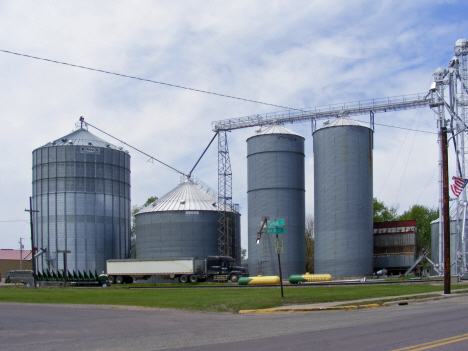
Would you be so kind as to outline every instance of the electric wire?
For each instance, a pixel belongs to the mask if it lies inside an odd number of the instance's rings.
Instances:
[[[424,133],[431,134],[439,134],[436,132],[429,131],[423,130],[410,128],[402,127],[395,126],[378,123],[375,123],[374,121],[374,125],[382,126],[392,128],[406,130],[411,131]],[[353,119],[356,121],[363,123],[370,124],[368,123],[370,122],[357,119]]]
[[[399,157],[400,153],[402,150],[403,146],[405,143],[410,131],[408,127],[407,131],[408,130],[405,137],[403,142],[401,143],[400,148],[395,159],[394,160],[392,165],[387,175],[377,196],[377,198],[379,198],[381,193],[382,192],[389,177]],[[413,117],[413,122],[410,124],[413,125],[414,121],[414,119]],[[416,115],[415,116],[416,118]]]
[[[1,223],[14,222],[24,222],[28,223],[31,221],[27,220],[9,220],[5,221],[0,221]]]
[[[48,62],[63,65],[87,70],[97,72],[118,76],[161,85],[182,89],[188,90],[201,93],[237,100],[259,104],[270,106],[277,107],[284,109],[293,110],[302,112],[306,112],[302,110],[295,108],[253,100],[224,94],[197,89],[169,83],[162,82],[144,78],[103,70],[59,61],[25,54],[0,49],[0,52],[24,57]]]
[[[85,124],[90,126],[103,133],[116,140],[117,140],[123,144],[127,145],[129,147],[158,162],[184,176],[188,177],[188,175],[165,163],[148,154],[129,144],[113,136],[106,132],[91,124],[87,122],[84,122]]]
[[[401,189],[402,184],[405,177],[405,175],[410,158],[413,149],[415,138],[416,140],[416,134],[414,134],[413,140],[409,151],[407,160],[405,166],[400,182],[398,190],[396,194],[395,201],[396,204],[397,202],[398,196]],[[418,112],[416,113],[415,118],[418,113],[419,112],[420,115],[419,118],[416,128],[419,127],[422,115],[421,111],[419,111]]]
[[[431,182],[434,175],[436,171],[439,167],[438,164],[434,169],[431,176],[425,186],[423,190],[417,200],[416,203],[417,205],[419,202],[419,201],[424,193],[426,189]]]
[[[0,49],[0,53],[1,52],[33,59],[40,60],[52,63],[64,65],[72,67],[84,69],[88,70],[112,75],[158,84],[172,87],[182,89],[223,97],[233,99],[249,102],[291,110],[303,112],[307,112],[302,109],[295,108],[274,104],[259,101],[250,99],[242,98],[224,94],[212,92],[194,88],[187,87],[169,83],[162,82],[144,78],[114,72],[68,63],[50,59],[19,53]],[[402,129],[406,129],[408,128],[387,125],[383,124],[375,123],[373,124],[383,126],[394,128]],[[436,133],[428,131],[418,130],[413,130],[416,131],[426,133]]]

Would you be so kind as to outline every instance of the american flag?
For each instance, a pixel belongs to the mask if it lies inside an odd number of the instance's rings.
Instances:
[[[464,179],[457,177],[453,176],[452,179],[454,182],[455,183],[450,186],[452,190],[452,191],[457,198],[463,190],[466,185],[467,185],[468,181],[468,179]]]

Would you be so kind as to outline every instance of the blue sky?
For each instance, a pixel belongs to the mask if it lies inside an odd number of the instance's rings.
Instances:
[[[468,37],[468,4],[459,1],[146,1],[60,2],[0,1],[0,49],[22,53],[209,91],[296,108],[303,108],[350,101],[426,92],[430,86],[432,73],[439,67],[446,67],[453,54],[453,45],[457,39]],[[31,194],[31,152],[36,148],[69,133],[81,115],[91,123],[175,167],[188,172],[212,137],[211,121],[277,111],[277,108],[213,96],[0,53],[0,102],[3,124],[0,137],[3,152],[0,177],[2,188],[0,204],[0,248],[17,248],[18,237],[29,238],[28,222],[3,222],[10,220],[27,220],[28,198]],[[437,173],[438,148],[436,135],[378,126],[375,130],[374,166],[374,195],[389,205],[398,205],[400,213],[416,203],[432,207],[438,202]],[[162,196],[179,184],[179,175],[161,166],[147,162],[147,158],[132,151],[132,205],[142,205],[150,195]],[[234,176],[234,200],[242,206],[243,246],[247,246],[246,139],[254,133],[254,129],[243,129],[228,134]],[[437,132],[433,111],[425,109],[375,115],[377,123]],[[313,215],[313,157],[310,122],[285,126],[306,137],[306,212]],[[217,187],[217,149],[212,147],[198,166],[195,175],[213,187]],[[94,133],[112,142],[108,137],[90,129]],[[369,116],[355,118],[366,121]]]

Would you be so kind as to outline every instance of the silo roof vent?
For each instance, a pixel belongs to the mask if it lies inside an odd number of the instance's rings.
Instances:
[[[257,135],[276,134],[290,134],[300,136],[300,135],[282,126],[275,124],[272,125],[267,127],[266,129],[262,130],[259,129],[256,134]]]
[[[327,128],[342,126],[356,126],[368,128],[370,127],[364,125],[345,116],[343,116],[338,118],[331,122],[329,121],[323,123],[323,127],[316,129],[318,130],[322,129]]]
[[[115,149],[120,149],[116,147],[118,146],[113,145],[102,139],[93,134],[85,129],[78,129],[67,135],[57,139],[52,142],[42,146],[43,147],[48,147],[68,145],[88,146],[91,145],[98,147],[105,147]]]

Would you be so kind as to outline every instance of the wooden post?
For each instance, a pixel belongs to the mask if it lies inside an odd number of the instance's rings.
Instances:
[[[280,254],[278,252],[278,257],[279,273],[280,278],[281,292],[281,297],[284,298],[283,289],[282,274],[280,258]],[[276,234],[276,238],[278,239],[278,234]]]
[[[441,131],[441,137],[442,159],[443,181],[443,206],[444,240],[444,294],[450,294],[450,282],[451,278],[450,261],[450,219],[449,210],[448,169],[448,161],[447,138],[447,128],[442,126]]]
[[[33,220],[33,212],[40,212],[32,209],[32,197],[30,197],[30,206],[29,211],[27,208],[25,211],[29,212],[30,216],[30,221],[31,241],[31,245],[32,261],[33,281],[34,289],[36,289],[36,269],[35,258],[34,241]]]

